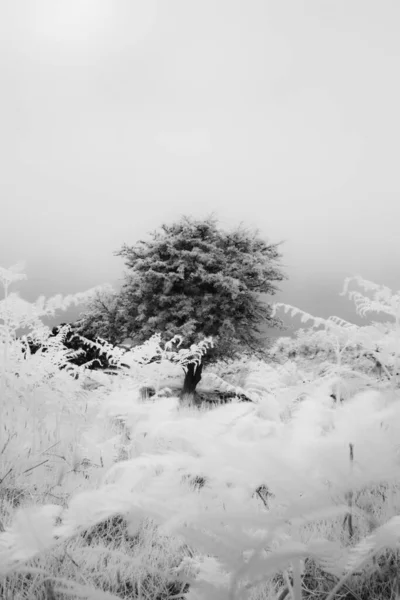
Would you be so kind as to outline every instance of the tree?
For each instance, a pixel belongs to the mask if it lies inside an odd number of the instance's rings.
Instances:
[[[130,336],[139,345],[159,331],[166,340],[181,334],[186,344],[195,344],[212,335],[215,343],[198,366],[191,364],[187,367],[182,394],[194,394],[201,377],[203,366],[221,359],[233,359],[244,353],[249,353],[265,356],[267,343],[259,325],[273,327],[282,326],[282,321],[272,316],[272,307],[262,300],[261,294],[275,294],[277,289],[273,283],[285,279],[279,267],[280,255],[277,248],[279,244],[271,244],[258,237],[258,231],[250,232],[241,226],[230,232],[220,230],[214,217],[196,221],[185,215],[180,221],[170,225],[163,224],[160,230],[152,232],[150,241],[139,241],[135,246],[129,247],[125,244],[115,255],[125,257],[125,263],[129,270],[120,293],[121,309],[120,314],[124,321],[124,335]]]
[[[125,332],[125,319],[123,313],[124,309],[122,304],[122,300],[118,292],[108,285],[96,291],[86,306],[86,310],[81,313],[79,320],[75,322],[74,326],[76,330],[81,336],[92,340],[96,337],[100,337],[106,340],[113,345],[121,343],[127,336]]]

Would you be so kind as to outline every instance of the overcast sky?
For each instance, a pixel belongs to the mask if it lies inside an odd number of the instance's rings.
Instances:
[[[74,293],[107,281],[118,287],[125,271],[122,259],[112,254],[125,243],[132,245],[149,231],[187,214],[202,218],[214,211],[224,229],[245,223],[273,242],[285,240],[281,248],[288,281],[281,285],[282,292],[276,297],[320,316],[335,314],[351,319],[354,313],[351,303],[338,296],[345,276],[357,274],[399,290],[400,240],[400,77],[400,3],[390,0],[150,0],[0,0],[0,205],[0,265],[7,267],[24,258],[28,280],[17,288],[31,302],[41,294]]]

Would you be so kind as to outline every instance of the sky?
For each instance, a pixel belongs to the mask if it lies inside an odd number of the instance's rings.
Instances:
[[[70,294],[104,283],[121,286],[125,269],[122,258],[114,255],[124,244],[132,245],[165,222],[173,222],[185,214],[201,219],[213,212],[225,230],[243,223],[271,242],[282,242],[282,267],[288,277],[272,300],[284,301],[323,318],[333,314],[357,322],[351,301],[339,296],[345,277],[357,274],[398,291],[400,287],[400,179],[398,175],[400,160],[400,38],[398,34],[400,4],[389,0],[105,0],[2,0],[0,4],[0,266],[7,267],[25,259],[28,280],[12,288],[30,302],[40,295]],[[76,311],[60,317],[58,322],[77,317]]]

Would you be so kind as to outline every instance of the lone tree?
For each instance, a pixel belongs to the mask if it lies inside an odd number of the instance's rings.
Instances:
[[[230,232],[221,231],[214,216],[203,220],[194,220],[184,215],[180,221],[170,225],[162,225],[160,230],[152,232],[150,241],[140,241],[133,247],[124,246],[115,255],[124,257],[128,270],[120,294],[121,301],[119,315],[123,313],[124,325],[124,335],[128,335],[139,345],[158,332],[167,340],[178,334],[183,336],[185,345],[197,343],[209,336],[213,337],[215,345],[205,356],[200,366],[189,365],[184,380],[182,395],[188,394],[193,395],[201,378],[203,366],[221,359],[233,359],[244,353],[265,356],[267,342],[259,325],[271,327],[283,326],[281,320],[272,316],[272,308],[261,299],[260,294],[275,294],[277,290],[273,283],[287,278],[281,273],[279,266],[280,255],[277,248],[279,244],[271,244],[258,237],[258,232],[250,232],[241,226]]]

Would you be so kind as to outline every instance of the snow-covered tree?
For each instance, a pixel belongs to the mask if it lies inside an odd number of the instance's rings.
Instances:
[[[190,364],[186,371],[182,394],[193,394],[200,380],[203,366],[222,358],[234,358],[245,352],[262,354],[266,347],[266,338],[259,326],[282,326],[281,320],[273,317],[271,308],[260,294],[274,294],[277,289],[273,283],[285,279],[279,267],[280,256],[276,244],[269,243],[260,238],[257,231],[251,232],[241,226],[230,232],[220,230],[214,217],[199,221],[185,216],[173,225],[162,225],[160,230],[154,231],[149,241],[140,241],[133,247],[125,245],[115,254],[123,257],[129,270],[121,290],[122,309],[119,314],[124,316],[124,332],[139,345],[159,331],[167,340],[177,335],[182,336],[185,344],[196,344],[208,337],[213,337],[214,346],[203,359],[200,365]]]

